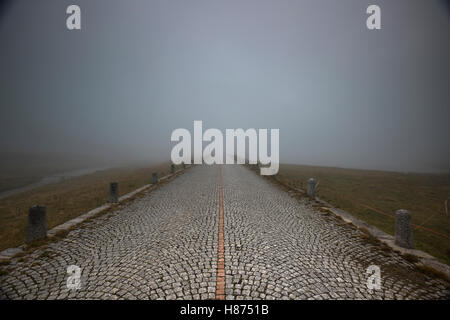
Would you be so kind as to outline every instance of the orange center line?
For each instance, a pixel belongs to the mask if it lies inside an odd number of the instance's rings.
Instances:
[[[216,291],[216,299],[221,300],[225,300],[225,274],[224,251],[224,228],[223,205],[223,198],[222,175],[222,168],[220,165],[219,186],[219,215],[218,238],[218,253],[217,268]]]

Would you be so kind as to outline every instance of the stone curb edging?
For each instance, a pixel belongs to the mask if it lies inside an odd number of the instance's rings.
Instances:
[[[371,225],[355,217],[349,213],[341,209],[336,208],[332,205],[316,196],[314,201],[323,205],[323,208],[337,216],[347,223],[351,223],[359,229],[364,228],[374,237],[388,246],[393,250],[401,253],[402,254],[407,254],[412,255],[419,259],[418,263],[433,269],[442,273],[450,280],[450,266],[437,260],[435,257],[423,251],[415,249],[409,249],[397,246],[395,243],[395,238],[374,226]],[[273,181],[291,190],[295,193],[299,193],[305,196],[307,191],[293,187],[281,181],[275,177],[273,177]],[[253,171],[250,167],[249,169]]]
[[[55,227],[47,231],[47,238],[51,238],[59,233],[70,229],[78,225],[115,205],[119,204],[131,198],[137,194],[149,188],[155,184],[147,184],[131,192],[120,197],[119,198],[117,203],[107,203],[88,212]],[[23,253],[26,249],[26,245],[25,244],[14,248],[8,248],[0,252],[0,262],[9,261],[17,255]],[[186,165],[186,167],[166,176],[159,178],[159,181],[163,181],[175,176],[183,172],[189,168],[193,165]]]
[[[421,250],[404,248],[395,244],[395,237],[353,216],[349,213],[341,209],[336,208],[326,201],[316,197],[315,201],[323,205],[326,210],[339,217],[347,223],[351,223],[359,229],[364,228],[374,237],[394,250],[403,254],[407,254],[412,255],[418,258],[420,264],[427,266],[440,272],[446,275],[449,280],[450,278],[450,266],[437,260],[435,257]]]

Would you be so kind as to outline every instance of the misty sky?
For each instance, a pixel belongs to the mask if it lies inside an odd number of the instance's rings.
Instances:
[[[203,120],[205,128],[280,128],[280,161],[303,164],[410,171],[450,171],[450,11],[445,1],[317,0],[227,0],[89,1],[15,1],[1,8],[0,23],[0,149],[8,151],[72,152],[112,155],[132,159],[170,159],[170,134],[176,128],[192,129],[194,120]],[[66,7],[72,3],[80,5],[82,12],[82,31],[66,30]],[[366,8],[370,3],[381,6],[381,30],[371,31],[366,28]]]

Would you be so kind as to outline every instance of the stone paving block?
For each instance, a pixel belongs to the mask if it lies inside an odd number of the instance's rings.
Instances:
[[[0,299],[215,299],[217,270],[219,199],[219,166],[195,166],[176,179],[153,191],[142,189],[143,195],[108,213],[87,221],[81,216],[82,228],[75,227],[65,238],[19,258],[12,258],[7,272],[0,275]],[[412,264],[393,251],[387,254],[358,236],[358,231],[319,214],[308,200],[298,200],[242,165],[223,166],[223,186],[225,299],[449,299],[449,283],[418,272]],[[366,269],[373,263],[381,268],[382,290],[369,290],[366,285],[367,280]],[[81,267],[81,289],[67,289],[67,268],[70,264]],[[405,276],[399,276],[398,270],[402,271]]]

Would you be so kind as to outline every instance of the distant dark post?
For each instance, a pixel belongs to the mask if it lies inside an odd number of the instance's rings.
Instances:
[[[174,174],[175,172],[175,165],[173,164],[171,164],[171,174]]]
[[[110,202],[113,203],[117,203],[118,201],[118,183],[116,182],[111,182],[110,185]]]
[[[401,209],[396,211],[395,218],[395,244],[401,247],[413,249],[414,247],[413,242],[412,225],[410,213],[407,210]]]
[[[182,164],[184,170],[186,168],[186,164],[184,162]]]
[[[312,199],[316,198],[315,197],[315,180],[314,178],[310,178],[307,183],[307,195]]]
[[[154,184],[158,183],[158,181],[157,172],[153,172],[152,175],[152,184]]]
[[[30,243],[34,241],[46,238],[47,234],[46,210],[46,207],[42,205],[32,206],[29,210],[28,223],[26,237],[26,243]]]

